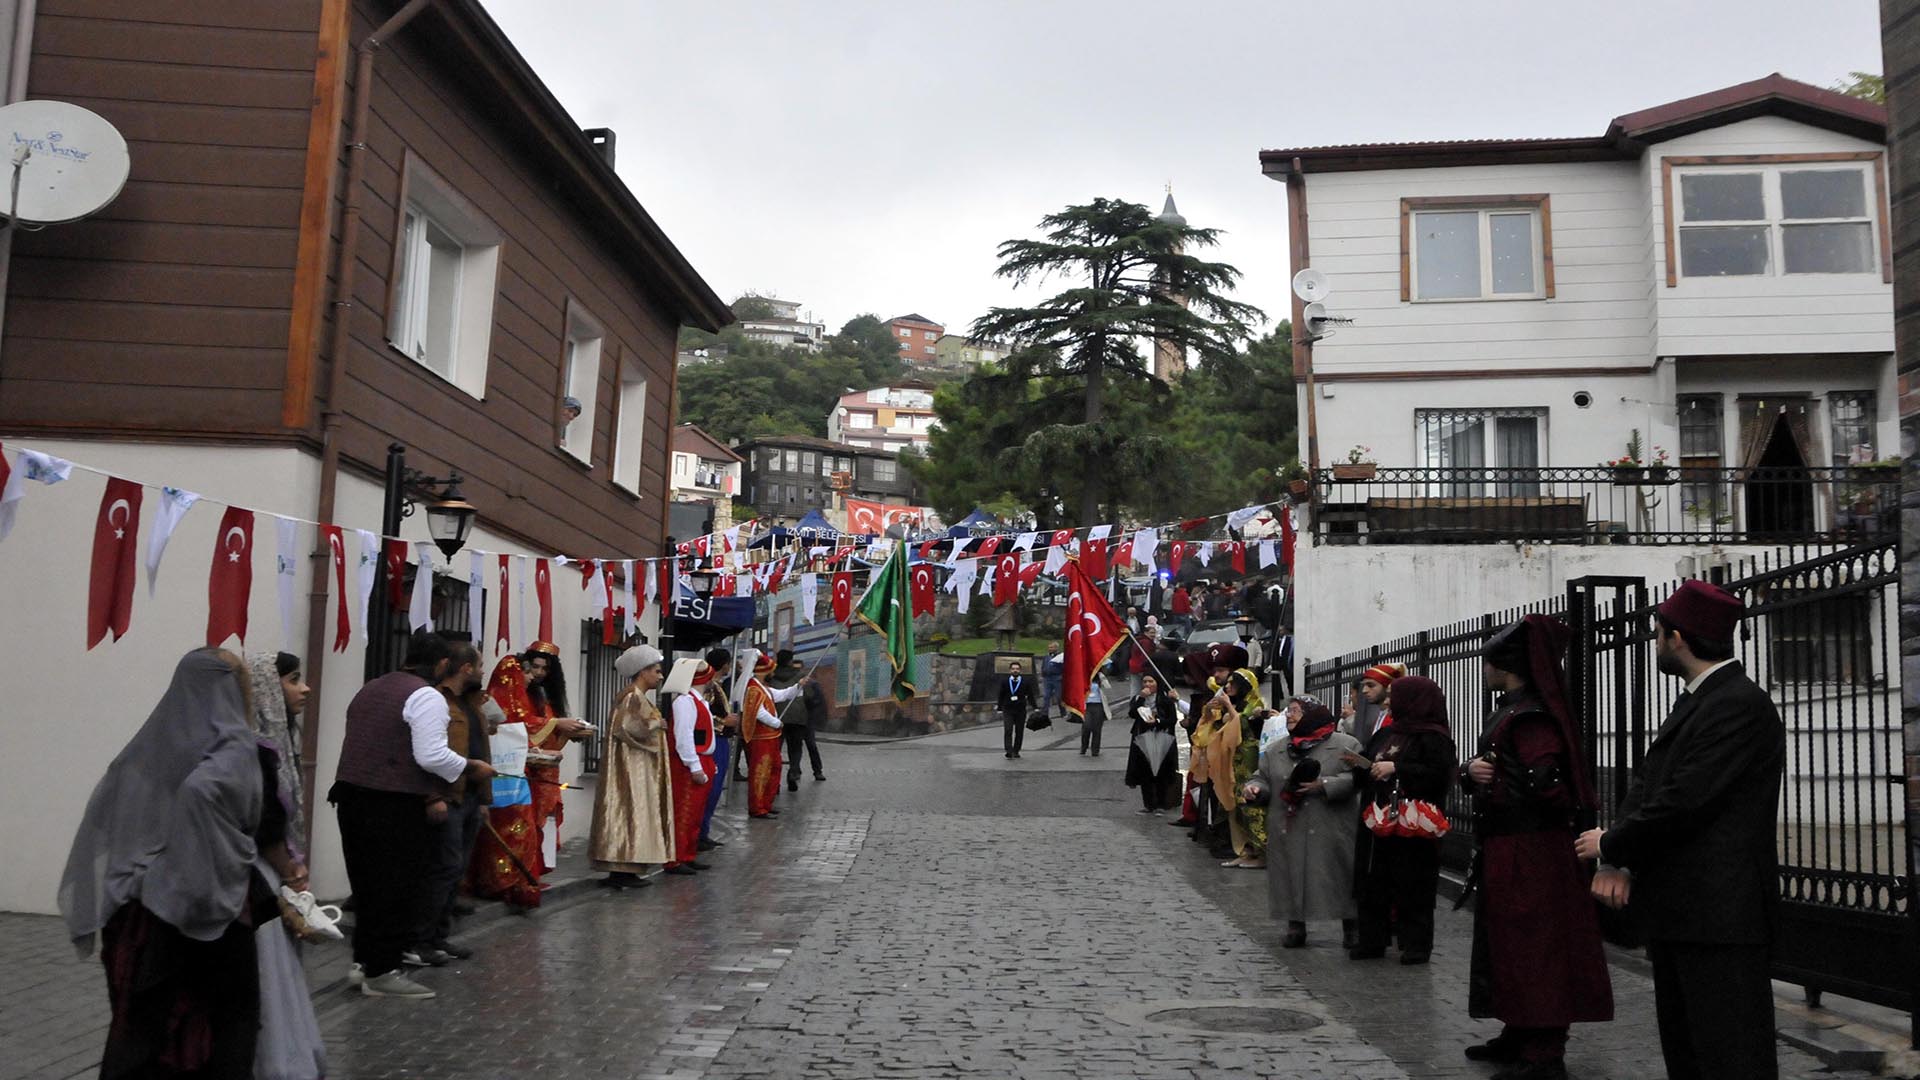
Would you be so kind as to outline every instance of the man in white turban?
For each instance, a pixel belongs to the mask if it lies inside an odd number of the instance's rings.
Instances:
[[[643,644],[628,649],[615,661],[616,674],[626,684],[609,717],[589,844],[592,867],[609,874],[604,883],[617,890],[647,885],[640,875],[646,866],[673,860],[673,810],[669,764],[668,724],[652,695],[664,680],[663,654],[656,648]]]

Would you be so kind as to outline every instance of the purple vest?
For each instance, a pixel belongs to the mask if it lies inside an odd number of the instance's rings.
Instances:
[[[411,672],[397,671],[380,677],[362,687],[347,708],[341,755],[335,780],[371,790],[428,796],[444,794],[445,786],[438,778],[420,768],[413,759],[410,729],[403,716],[405,702],[415,692],[431,684]]]

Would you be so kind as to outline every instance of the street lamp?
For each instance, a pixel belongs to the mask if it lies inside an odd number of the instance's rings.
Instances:
[[[438,547],[450,560],[466,544],[477,510],[463,498],[459,490],[460,475],[455,471],[447,480],[446,486],[437,499],[425,504],[429,533]]]
[[[396,539],[401,531],[403,519],[413,514],[417,504],[425,507],[429,533],[437,547],[450,559],[465,546],[477,511],[458,491],[463,478],[456,469],[443,479],[405,466],[405,445],[395,442],[388,447],[383,494],[382,536]],[[366,659],[366,678],[370,680],[398,667],[405,645],[393,641],[394,613],[387,601],[385,558],[375,564],[375,586],[369,599],[368,649]]]

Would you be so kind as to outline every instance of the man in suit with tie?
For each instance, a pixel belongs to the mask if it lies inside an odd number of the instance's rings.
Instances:
[[[1036,705],[1036,692],[1031,680],[1024,677],[1022,661],[1014,660],[1008,663],[1008,675],[998,693],[997,706],[1003,717],[1003,742],[1006,758],[1019,758],[1024,736],[1026,713]]]
[[[1769,952],[1779,887],[1775,835],[1785,749],[1784,729],[1775,705],[1733,657],[1735,629],[1745,610],[1739,598],[1706,582],[1690,579],[1656,609],[1654,631],[1659,671],[1685,680],[1685,687],[1647,751],[1611,828],[1588,830],[1575,840],[1578,856],[1602,860],[1591,890],[1611,907],[1626,906],[1645,938],[1654,976],[1658,1028],[1670,1080],[1771,1080],[1777,1076]]]

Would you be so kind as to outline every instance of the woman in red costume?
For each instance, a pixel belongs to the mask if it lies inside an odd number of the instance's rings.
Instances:
[[[752,677],[743,696],[742,718],[742,734],[745,739],[749,773],[749,817],[762,820],[777,814],[773,807],[779,788],[782,765],[782,724],[776,709],[800,694],[804,684],[799,683],[777,690],[770,690],[762,680],[776,669],[774,657],[764,654],[749,654],[753,659]]]
[[[522,654],[502,659],[492,674],[487,692],[506,714],[506,722],[525,724],[530,749],[525,778],[531,789],[531,802],[490,807],[488,827],[481,834],[471,869],[471,891],[478,896],[501,898],[520,909],[539,906],[541,876],[555,868],[546,852],[557,849],[563,813],[558,757],[568,742],[585,736],[590,727],[567,716],[566,688],[557,645],[537,640]]]

